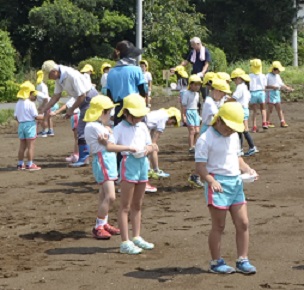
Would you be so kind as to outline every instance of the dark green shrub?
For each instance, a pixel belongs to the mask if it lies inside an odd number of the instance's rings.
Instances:
[[[220,72],[225,72],[227,69],[227,62],[225,52],[219,48],[209,44],[208,43],[207,47],[211,54],[212,60],[212,62],[209,70],[211,71]]]
[[[1,86],[0,84],[0,102],[13,102],[17,101],[17,97],[16,97],[19,90],[20,85],[12,81],[8,80],[9,81],[5,81]]]

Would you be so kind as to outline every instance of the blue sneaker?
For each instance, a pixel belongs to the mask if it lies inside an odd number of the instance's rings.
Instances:
[[[54,135],[54,130],[53,129],[49,129],[48,133],[47,131],[47,136],[49,136],[53,137],[55,134]]]
[[[42,131],[38,133],[37,136],[38,137],[43,137],[44,138],[48,136],[48,135],[46,131]]]
[[[218,259],[220,260],[211,261],[210,264],[209,272],[219,274],[231,274],[236,272],[236,271],[233,267],[226,265],[224,259]]]
[[[245,153],[244,152],[244,156],[247,157],[251,156],[258,152],[257,150],[256,152],[256,147],[254,147],[250,149]]]
[[[236,262],[236,271],[239,273],[247,274],[247,275],[251,274],[255,274],[256,272],[256,267],[250,264],[249,260],[245,258],[246,259],[238,259]]]

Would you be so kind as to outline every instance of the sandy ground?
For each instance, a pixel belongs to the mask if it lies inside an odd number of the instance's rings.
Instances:
[[[146,251],[137,257],[119,254],[120,237],[116,236],[107,241],[97,241],[91,237],[91,229],[95,222],[98,187],[92,176],[90,167],[75,169],[68,168],[63,158],[72,150],[73,139],[68,121],[56,119],[55,138],[37,138],[35,160],[44,169],[36,172],[18,172],[15,168],[17,159],[18,141],[15,127],[0,128],[0,194],[1,198],[0,213],[0,289],[28,289],[32,290],[51,289],[62,290],[77,289],[81,290],[106,289],[282,289],[304,289],[303,223],[304,219],[303,203],[304,197],[303,185],[304,133],[304,103],[285,103],[284,108],[290,128],[284,129],[279,127],[252,135],[261,152],[245,160],[260,174],[260,180],[252,184],[245,184],[245,190],[248,201],[251,233],[250,252],[251,262],[258,268],[258,274],[249,277],[238,274],[224,276],[207,273],[210,258],[207,243],[210,220],[201,189],[191,189],[186,182],[194,167],[193,157],[187,153],[187,128],[168,128],[160,140],[160,167],[172,175],[169,179],[151,182],[159,188],[156,194],[146,194],[143,209],[142,236],[156,244],[154,251]],[[222,253],[227,262],[233,265],[236,258],[233,226],[229,217],[223,239]],[[110,222],[116,225],[119,194],[110,214]],[[172,105],[175,101],[165,98],[159,100],[159,107]],[[276,115],[274,120],[278,124]]]

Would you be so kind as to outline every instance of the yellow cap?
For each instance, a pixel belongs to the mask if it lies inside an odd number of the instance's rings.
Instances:
[[[240,68],[235,69],[234,71],[232,71],[231,75],[231,79],[237,78],[239,77],[243,79],[244,81],[248,82],[250,81],[250,77],[246,74],[244,70]]]
[[[188,78],[189,76],[186,70],[185,71],[185,67],[181,65],[178,66],[177,67],[176,65],[175,70],[180,76],[184,78]]]
[[[147,72],[149,67],[149,66],[147,61],[143,59],[140,61],[140,64],[144,64],[146,67]]]
[[[210,125],[214,125],[217,120],[219,116],[225,123],[228,127],[237,132],[243,132],[244,130],[244,122],[243,124],[244,116],[244,111],[241,104],[237,102],[228,102],[224,104],[220,107],[219,111],[214,117]]]
[[[205,85],[210,81],[211,81],[218,76],[217,75],[217,74],[213,72],[208,72],[204,75],[203,80],[203,85]]]
[[[97,95],[91,99],[90,105],[85,114],[84,121],[87,122],[93,122],[97,120],[101,115],[103,110],[108,109],[114,108],[116,106],[109,97],[102,95]]]
[[[146,115],[150,110],[150,109],[146,107],[146,103],[144,98],[138,94],[134,93],[129,95],[123,99],[123,106],[121,110],[117,115],[119,117],[121,117],[123,115],[124,109],[127,109],[132,116],[137,117],[142,117]]]
[[[228,94],[232,93],[231,92],[229,84],[224,80],[223,79],[215,78],[212,81],[212,88],[214,88],[216,90],[224,92]]]
[[[38,92],[35,90],[35,86],[29,81],[26,81],[20,85],[20,89],[17,94],[17,98],[26,99],[30,97],[31,92],[35,92],[32,94],[36,97]]]
[[[189,79],[188,84],[189,82],[188,86],[188,90],[189,88],[191,83],[202,83],[202,81],[200,77],[198,75],[194,74],[190,76]]]
[[[112,67],[111,64],[107,63],[103,63],[101,67],[101,73],[102,75],[104,73],[104,69],[107,68],[111,68]]]
[[[253,74],[257,74],[257,75],[262,73],[262,61],[259,59],[252,59],[254,60],[250,60],[250,67],[251,71]]]
[[[175,127],[180,127],[181,118],[181,114],[180,110],[174,107],[170,107],[170,108],[166,110],[170,118],[171,117],[175,117],[177,121],[177,125],[176,123]]]
[[[44,75],[43,71],[42,70],[38,70],[36,74],[37,74],[37,78],[36,83],[39,84],[43,81]]]
[[[81,69],[80,73],[81,72],[82,73],[86,73],[91,71],[93,74],[94,70],[93,68],[92,65],[88,64],[87,64]]]
[[[228,73],[224,72],[217,72],[216,75],[218,78],[226,81],[231,81],[230,75]]]
[[[279,62],[281,61],[274,61],[272,64],[272,65],[269,70],[270,73],[271,71],[272,73],[273,69],[278,69],[280,72],[285,71],[285,67],[283,67],[281,63]]]

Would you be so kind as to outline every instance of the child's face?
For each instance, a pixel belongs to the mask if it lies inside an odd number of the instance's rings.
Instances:
[[[273,69],[272,73],[273,71],[273,74],[280,74],[280,73],[279,69],[275,69],[277,68]]]
[[[29,98],[31,101],[35,102],[37,98],[37,94],[36,96],[35,92],[31,92]]]
[[[176,119],[174,118],[169,118],[167,122],[165,123],[170,126],[175,126],[177,123]]]
[[[144,64],[140,64],[140,66],[143,72],[147,71],[146,70],[146,65]]]
[[[215,122],[214,127],[222,136],[227,137],[228,137],[235,132],[234,130],[227,126],[223,120],[219,117],[218,119],[217,117],[216,124]]]
[[[242,83],[243,82],[242,78],[238,77],[234,78],[231,80],[234,81],[235,84],[237,85]]]
[[[192,82],[191,84],[190,82],[189,90],[193,92],[197,92],[199,91],[201,87],[201,83],[199,82]]]
[[[110,119],[111,110],[110,109],[108,110],[103,110],[99,118],[100,121],[104,124],[108,124],[108,123]]]
[[[102,71],[105,73],[108,73],[110,69],[111,68],[106,68]]]
[[[217,102],[221,100],[221,99],[227,94],[223,92],[215,89],[214,88],[212,98]]]

